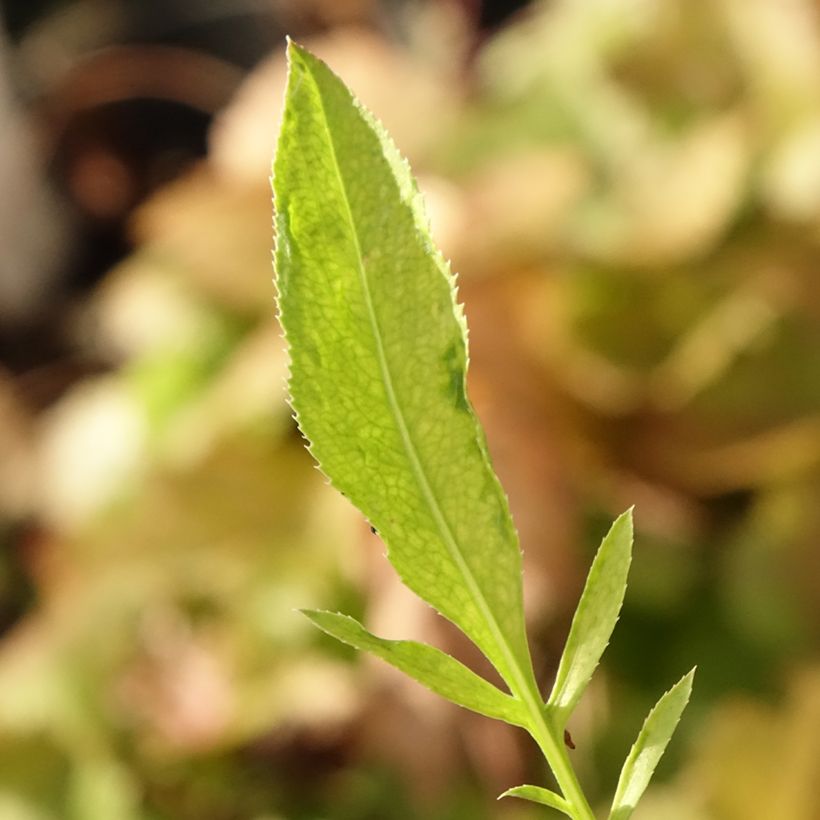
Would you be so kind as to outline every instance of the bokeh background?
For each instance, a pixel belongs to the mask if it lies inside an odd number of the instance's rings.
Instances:
[[[4,0],[0,59],[0,820],[536,820],[550,811],[494,797],[509,785],[548,782],[534,747],[521,733],[446,704],[390,670],[326,640],[293,611],[298,606],[343,609],[387,636],[423,638],[475,660],[444,623],[400,587],[363,519],[314,471],[284,404],[285,359],[271,301],[269,167],[284,85],[283,39],[289,32],[327,59],[386,124],[420,177],[437,239],[459,273],[472,341],[471,391],[514,511],[525,551],[528,614],[537,669],[548,688],[589,559],[613,515],[637,504],[636,554],[625,609],[603,666],[572,722],[575,765],[594,800],[604,804],[640,722],[659,693],[697,662],[695,698],[637,817],[646,820],[819,820],[820,797],[820,4],[814,0],[427,0]]]

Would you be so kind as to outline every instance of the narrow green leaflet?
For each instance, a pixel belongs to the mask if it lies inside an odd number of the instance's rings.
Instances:
[[[630,751],[620,776],[610,815],[610,820],[628,820],[644,792],[671,738],[684,710],[690,698],[695,670],[693,669],[673,687],[661,697],[646,719],[636,741]]]
[[[592,564],[581,599],[576,610],[548,704],[553,714],[556,725],[562,728],[586,687],[608,643],[618,618],[625,594],[627,577],[631,559],[633,532],[632,509],[618,517],[605,537]]]
[[[407,674],[440,695],[459,705],[484,715],[520,726],[526,726],[526,716],[520,702],[491,684],[445,653],[429,645],[405,640],[386,640],[373,635],[354,619],[341,614],[322,611],[304,611],[305,615],[322,630],[341,641],[361,650],[369,651]]]
[[[465,392],[467,357],[465,323],[454,297],[454,280],[431,239],[422,204],[410,171],[385,132],[324,63],[291,42],[285,109],[274,167],[276,253],[280,317],[291,352],[290,398],[301,429],[324,473],[375,524],[404,583],[460,627],[480,648],[514,691],[532,690],[532,675],[523,617],[520,550],[505,496],[489,462],[483,435]]]
[[[530,785],[522,785],[508,790],[499,796],[499,799],[506,797],[515,797],[533,802],[556,809],[571,817],[575,816],[571,806],[566,800],[557,794],[544,788]]]

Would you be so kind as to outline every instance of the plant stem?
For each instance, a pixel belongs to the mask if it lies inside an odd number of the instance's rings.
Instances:
[[[564,797],[573,809],[575,820],[595,820],[595,816],[583,792],[563,743],[563,738],[557,737],[548,724],[542,709],[539,693],[529,688],[526,692],[521,693],[521,698],[526,705],[530,720],[528,729],[541,750],[554,775]]]

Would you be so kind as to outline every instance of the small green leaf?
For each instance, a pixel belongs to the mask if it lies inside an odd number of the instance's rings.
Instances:
[[[529,785],[522,785],[508,790],[499,796],[499,799],[506,797],[515,797],[533,802],[553,808],[558,810],[570,817],[574,817],[575,815],[569,803],[563,798],[554,792],[541,787]]]
[[[558,726],[562,728],[586,687],[608,643],[618,618],[625,594],[627,577],[631,558],[633,532],[632,509],[617,518],[603,541],[593,562],[575,615],[561,660],[553,689],[547,702]]]
[[[619,780],[609,820],[628,820],[647,786],[671,738],[691,695],[695,668],[664,694],[648,715],[623,767]]]
[[[405,584],[460,627],[492,662],[513,691],[532,691],[534,679],[524,627],[520,548],[503,490],[491,468],[482,432],[466,394],[466,329],[449,268],[433,244],[419,193],[407,165],[386,133],[323,62],[291,42],[285,109],[274,167],[276,254],[280,317],[291,351],[290,397],[301,429],[324,473],[374,524],[387,546],[389,557]]]
[[[353,618],[337,613],[303,610],[304,614],[321,629],[331,636],[360,650],[368,651],[386,661],[438,694],[461,706],[484,715],[520,726],[526,726],[526,716],[520,702],[497,688],[456,660],[435,647],[412,641],[382,639],[369,632]]]

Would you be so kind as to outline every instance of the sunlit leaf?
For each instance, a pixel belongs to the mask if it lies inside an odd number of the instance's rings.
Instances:
[[[354,619],[341,614],[322,611],[304,611],[305,615],[317,626],[330,635],[358,649],[368,651],[388,662],[433,691],[459,705],[484,715],[521,726],[525,725],[526,719],[521,703],[474,673],[458,661],[435,647],[417,642],[404,640],[386,640],[373,635]]]
[[[647,717],[623,767],[613,802],[610,820],[626,820],[630,817],[647,786],[671,738],[690,697],[695,670],[693,669],[673,687],[663,695]]]
[[[531,669],[523,619],[520,550],[505,496],[490,465],[483,435],[465,392],[467,358],[465,322],[454,298],[454,279],[431,240],[420,197],[410,171],[385,132],[324,63],[291,42],[285,111],[274,168],[276,255],[281,320],[291,349],[290,397],[301,429],[327,477],[363,511],[387,544],[389,557],[406,584],[470,636],[513,688],[529,688]]]
[[[632,511],[628,510],[616,519],[601,545],[590,570],[583,593],[576,611],[551,694],[548,700],[559,726],[563,725],[584,691],[607,645],[618,618],[625,594],[627,576],[631,559],[633,530]]]
[[[566,800],[557,794],[544,788],[530,785],[522,785],[508,790],[499,796],[499,799],[506,797],[515,797],[533,802],[553,808],[558,810],[570,817],[575,817],[570,805]]]

